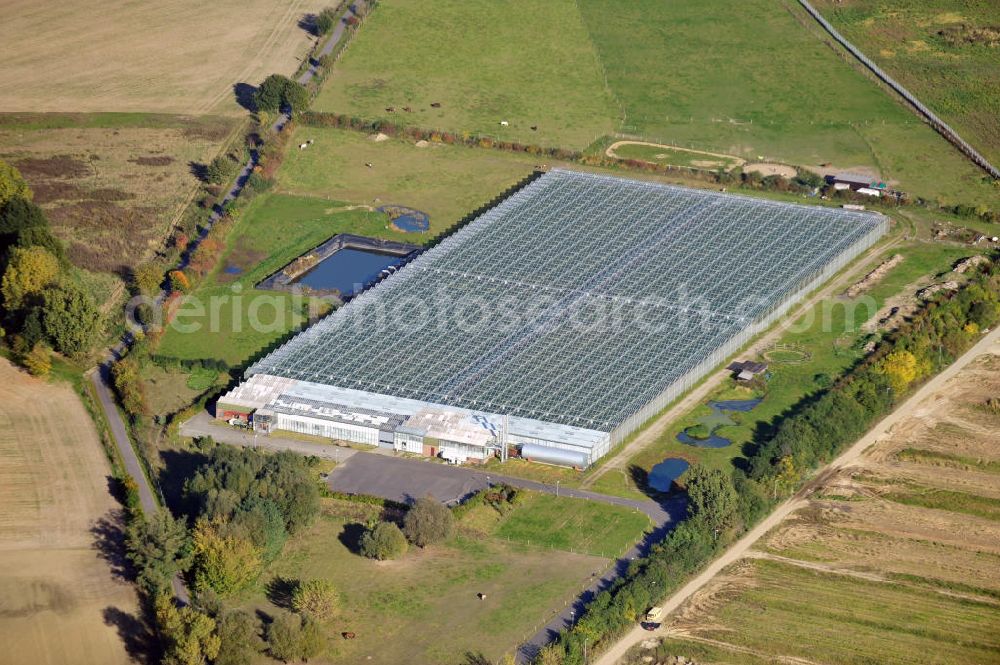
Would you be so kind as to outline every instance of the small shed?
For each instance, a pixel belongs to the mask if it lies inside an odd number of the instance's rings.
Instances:
[[[730,364],[727,369],[731,371],[736,375],[736,379],[740,381],[750,381],[756,376],[766,371],[768,366],[766,363],[751,361],[737,361]]]

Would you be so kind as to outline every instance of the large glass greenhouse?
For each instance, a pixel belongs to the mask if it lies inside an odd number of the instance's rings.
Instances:
[[[555,169],[543,175],[397,272],[253,365],[246,375],[290,379],[312,402],[384,412],[427,421],[426,412],[459,413],[477,420],[497,445],[552,449],[551,457],[589,465],[733,353],[801,297],[878,240],[887,231],[887,219],[877,213],[800,205]]]

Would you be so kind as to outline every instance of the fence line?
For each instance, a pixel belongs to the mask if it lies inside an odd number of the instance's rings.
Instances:
[[[846,49],[877,77],[911,104],[929,123],[937,131],[956,147],[972,161],[996,179],[1000,179],[1000,171],[961,137],[946,123],[922,103],[904,87],[897,82],[837,31],[807,0],[798,0],[803,8],[840,44]]]

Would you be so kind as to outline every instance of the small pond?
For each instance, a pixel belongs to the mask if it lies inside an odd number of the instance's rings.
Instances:
[[[338,291],[342,297],[350,297],[361,291],[364,287],[377,278],[382,271],[401,264],[405,258],[397,255],[361,249],[346,247],[335,252],[312,268],[295,279],[294,282],[315,291]]]
[[[653,489],[663,492],[667,492],[671,490],[674,482],[688,469],[689,463],[683,459],[677,458],[666,458],[661,462],[652,467],[647,480],[648,485]]]
[[[713,433],[718,427],[736,424],[725,412],[738,412],[745,413],[750,411],[761,403],[762,399],[749,399],[747,400],[728,400],[708,402],[713,413],[702,418],[697,422],[709,429],[709,436],[705,438],[691,436],[687,431],[681,431],[676,437],[678,441],[687,445],[706,448],[723,448],[732,444],[731,440]]]
[[[400,231],[414,233],[419,233],[429,231],[429,216],[424,212],[404,206],[396,205],[386,205],[377,208],[378,211],[385,213],[389,216],[391,225]]]

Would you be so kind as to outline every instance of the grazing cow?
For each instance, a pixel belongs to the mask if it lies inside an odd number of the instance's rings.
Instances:
[[[385,111],[391,113],[395,112],[395,107],[387,107],[386,106]]]
[[[402,108],[403,111],[408,113],[412,112],[412,111],[411,107],[407,106]]]
[[[429,105],[433,108],[439,108],[441,107],[441,103],[439,102],[433,102]]]
[[[356,636],[354,632],[343,632],[342,635],[344,639],[355,639]]]
[[[499,124],[503,127],[507,127],[509,126],[509,122],[505,120],[501,120]]]
[[[314,143],[314,139],[309,139],[306,143],[310,145]]]
[[[367,162],[366,161],[365,166],[369,168],[373,168],[373,163],[369,162]]]
[[[309,143],[303,143],[299,145],[299,149],[302,150],[303,150],[308,147]]]
[[[529,128],[533,131],[537,131],[538,127],[536,126],[532,126]]]

